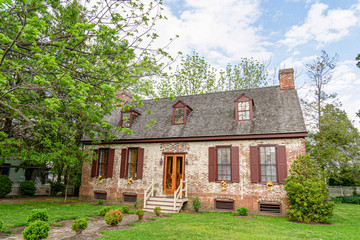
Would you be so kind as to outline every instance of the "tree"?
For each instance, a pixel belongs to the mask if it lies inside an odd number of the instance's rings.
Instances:
[[[139,1],[127,1],[105,0],[99,1],[90,6],[87,1],[81,2],[73,0],[53,1],[43,0],[11,0],[0,2],[0,79],[0,116],[1,122],[0,137],[8,142],[0,145],[1,154],[7,146],[11,145],[18,158],[42,165],[56,166],[48,163],[61,155],[64,166],[57,167],[65,170],[72,166],[79,167],[79,162],[88,156],[81,149],[81,139],[85,134],[93,138],[113,138],[112,126],[101,119],[115,107],[117,90],[126,89],[142,95],[148,94],[145,89],[140,87],[147,77],[158,73],[165,65],[158,62],[168,63],[164,58],[172,59],[165,51],[152,47],[158,36],[153,27],[156,21],[163,17],[161,13],[161,2],[144,4]],[[136,92],[139,88],[143,92]]]
[[[309,154],[300,156],[295,160],[290,171],[290,176],[286,178],[285,191],[286,189],[290,205],[288,209],[289,216],[291,220],[303,222],[326,222],[333,216],[334,203],[329,200],[329,194],[325,180],[325,174],[316,161],[312,160]]]
[[[228,64],[225,70],[218,70],[210,65],[204,58],[199,57],[198,53],[194,52],[193,54],[182,58],[179,66],[177,66],[175,71],[167,75],[157,86],[162,97],[171,97],[185,95],[189,95],[223,91],[227,91],[266,86],[268,74],[264,64],[251,58],[242,58],[240,63],[236,65]]]
[[[335,67],[339,57],[336,53],[333,57],[329,57],[325,51],[322,51],[321,57],[319,56],[311,63],[305,64],[306,72],[309,79],[310,84],[314,89],[313,91],[314,95],[314,99],[310,100],[302,99],[303,104],[305,108],[305,112],[315,126],[315,129],[320,131],[321,119],[321,108],[326,104],[326,100],[335,98],[337,94],[328,94],[324,91],[324,87],[331,81],[332,77],[332,71]]]
[[[193,54],[181,58],[181,62],[179,66],[177,66],[175,72],[167,74],[158,86],[160,96],[165,97],[174,96],[191,95],[204,93],[213,92],[217,90],[215,83],[216,83],[216,69],[211,66],[204,58],[199,57],[198,53],[193,52]]]
[[[348,118],[346,112],[331,104],[327,104],[322,110],[322,116],[320,124],[320,131],[312,135],[312,140],[309,145],[309,149],[313,157],[315,157],[320,165],[326,172],[329,178],[338,183],[345,182],[343,183],[354,185],[360,180],[359,174],[360,160],[360,136],[357,129]]]
[[[250,88],[262,87],[267,85],[268,72],[265,65],[257,60],[250,58],[242,58],[240,63],[233,66],[230,64],[228,64],[225,70],[220,73],[220,89],[226,91],[243,89]]]

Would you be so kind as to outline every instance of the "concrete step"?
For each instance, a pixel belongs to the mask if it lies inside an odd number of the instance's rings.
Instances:
[[[174,202],[160,201],[148,200],[147,203],[147,205],[151,205],[166,206],[174,206]],[[176,206],[180,207],[182,204],[182,202],[177,201],[176,204]]]

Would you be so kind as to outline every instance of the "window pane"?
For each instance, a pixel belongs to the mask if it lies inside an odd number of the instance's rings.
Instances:
[[[99,175],[103,176],[101,177],[106,177],[107,170],[108,156],[108,149],[100,149],[99,156],[100,154],[99,169]]]
[[[276,158],[275,147],[260,147],[260,154],[261,174],[261,181],[266,181],[264,182],[271,181],[276,182],[277,180]]]
[[[175,123],[184,123],[184,116],[182,115],[177,115],[179,116],[175,116]]]
[[[244,106],[244,110],[249,110],[249,102],[243,102]]]
[[[182,108],[175,108],[175,115],[184,115],[184,107],[180,107]]]
[[[217,149],[218,155],[218,164],[230,164],[230,148],[219,148]]]
[[[137,167],[138,149],[129,149],[128,166],[128,177],[136,177]]]

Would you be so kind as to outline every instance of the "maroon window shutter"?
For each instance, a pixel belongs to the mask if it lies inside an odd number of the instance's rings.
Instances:
[[[259,167],[260,169],[259,160],[259,147],[257,146],[250,146],[250,169],[251,181],[252,183],[256,183],[260,181],[259,172],[260,172]]]
[[[231,147],[231,158],[232,156],[231,163],[231,175],[232,182],[240,182],[239,173],[239,147],[235,146],[237,147]]]
[[[125,178],[125,172],[126,164],[127,154],[127,150],[125,147],[123,150],[122,148],[121,154],[121,158],[120,173],[120,178]]]
[[[107,166],[107,172],[106,177],[108,178],[112,178],[113,174],[114,157],[115,153],[115,149],[109,149],[109,152]]]
[[[137,173],[136,178],[138,179],[142,179],[143,172],[143,168],[144,152],[144,148],[138,148],[138,156],[137,169]]]
[[[209,181],[215,181],[216,179],[216,148],[214,147],[209,147]]]
[[[277,146],[277,159],[278,177],[278,182],[281,183],[285,183],[285,180],[287,176],[287,168],[286,151],[286,147],[284,146]]]
[[[92,178],[96,176],[97,162],[98,164],[99,154],[99,150],[98,149],[94,150],[96,157],[97,158],[92,160],[91,176]]]

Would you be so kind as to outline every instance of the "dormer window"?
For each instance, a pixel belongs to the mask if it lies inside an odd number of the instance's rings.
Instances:
[[[132,125],[134,121],[140,114],[140,113],[132,109],[128,110],[125,110],[125,111],[121,113],[121,119],[120,126],[122,127],[131,128]]]
[[[241,121],[252,120],[252,114],[253,102],[251,98],[247,97],[243,94],[239,98],[235,100],[235,105],[236,119],[237,121]]]
[[[182,101],[178,101],[177,103],[173,105],[173,121],[172,121],[174,125],[182,124],[186,124],[187,118],[189,114],[192,109],[184,103]]]

